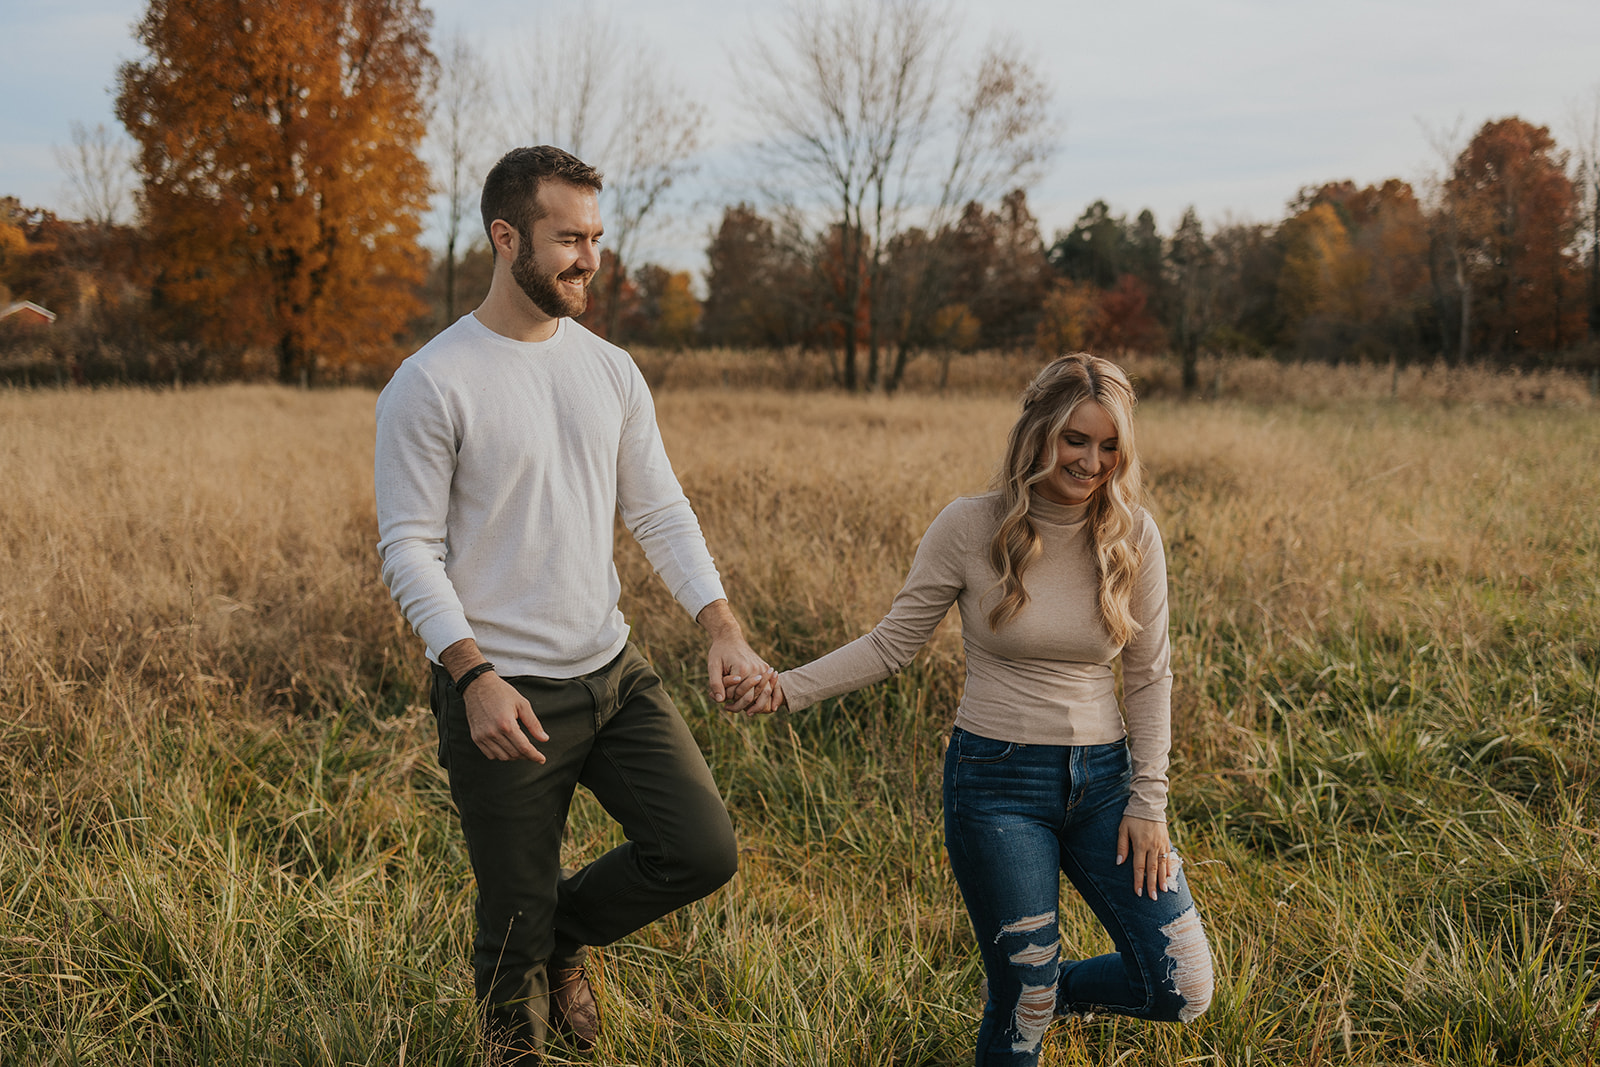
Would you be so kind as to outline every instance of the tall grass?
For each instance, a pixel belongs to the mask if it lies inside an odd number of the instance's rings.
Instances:
[[[1333,364],[1282,361],[1264,357],[1207,355],[1197,360],[1198,395],[1203,398],[1320,407],[1364,401],[1442,404],[1505,403],[1589,407],[1596,399],[1600,376],[1561,366],[1505,370],[1482,364],[1451,367],[1441,361],[1403,365],[1360,362]],[[738,389],[829,390],[839,378],[838,357],[825,352],[789,350],[754,352],[732,349],[658,350],[635,350],[635,358],[654,388],[693,389],[715,386]],[[1031,379],[1041,362],[1037,353],[984,351],[957,355],[922,354],[909,363],[899,388],[906,392],[962,395],[1000,391],[1015,395]],[[1170,398],[1186,395],[1179,363],[1170,356],[1128,353],[1116,357],[1136,380],[1142,396]]]
[[[175,392],[0,392],[0,959],[0,1063],[477,1064],[469,969],[471,878],[434,751],[420,652],[377,580],[370,475],[373,394],[236,387]],[[1214,943],[1220,991],[1209,1015],[1186,1029],[1105,1020],[1051,1031],[1045,1063],[1600,1063],[1600,507],[1600,427],[1591,404],[1524,397],[1521,405],[1409,400],[1147,403],[1140,432],[1171,565],[1177,681],[1173,825]],[[625,536],[618,543],[626,610],[708,755],[742,839],[742,870],[731,886],[602,953],[606,1032],[595,1060],[612,1064],[960,1064],[970,1059],[978,969],[971,935],[941,849],[938,764],[961,678],[954,619],[912,668],[876,688],[798,715],[730,722],[705,704],[701,639]],[[1009,400],[984,393],[864,398],[732,388],[663,390],[658,399],[664,435],[753,643],[786,665],[861,633],[885,610],[927,521],[953,496],[983,489],[1014,411]],[[619,839],[605,814],[581,797],[569,828],[569,859],[581,863]],[[1069,892],[1061,914],[1068,946],[1098,952],[1105,937]]]

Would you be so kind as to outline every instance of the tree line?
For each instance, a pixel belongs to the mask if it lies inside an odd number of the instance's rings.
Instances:
[[[862,307],[848,321],[836,313],[843,242],[832,232],[808,247],[786,242],[780,229],[747,203],[727,209],[708,249],[707,297],[699,337],[706,342],[734,346],[810,345],[838,351],[841,331],[852,329],[863,342],[874,319],[886,324],[879,337],[897,352],[881,380],[892,390],[907,351],[935,351],[944,359],[976,348],[1172,352],[1183,362],[1185,386],[1194,387],[1201,352],[1252,354],[1336,362],[1346,360],[1483,362],[1522,366],[1563,362],[1593,368],[1600,331],[1600,173],[1591,143],[1576,154],[1560,149],[1548,129],[1514,116],[1484,123],[1425,191],[1396,178],[1363,187],[1342,180],[1300,190],[1277,222],[1229,222],[1208,230],[1192,208],[1164,235],[1148,209],[1131,219],[1096,200],[1068,230],[1045,242],[1019,188],[991,209],[975,201],[935,233],[911,228],[888,239],[876,287],[857,295]]]
[[[503,144],[560,143],[606,170],[607,248],[584,324],[619,343],[826,351],[841,387],[897,389],[909,361],[927,354],[943,363],[980,348],[1174,353],[1193,388],[1201,353],[1251,353],[1302,359],[1597,364],[1600,340],[1600,102],[1561,146],[1548,128],[1514,116],[1485,122],[1470,138],[1435,137],[1439,170],[1428,183],[1332,181],[1298,191],[1281,220],[1205,225],[1191,207],[1167,234],[1148,209],[1131,218],[1096,200],[1069,229],[1044,238],[1027,197],[1057,147],[1050,86],[1014,43],[992,41],[969,66],[956,59],[959,22],[931,0],[797,1],[766,35],[753,38],[734,74],[759,140],[749,197],[726,207],[708,239],[703,287],[687,272],[643,261],[641,253],[671,194],[694,169],[705,115],[647,47],[597,15],[580,15],[541,39],[521,76],[494,68],[461,38],[433,42],[431,13],[415,0],[152,0],[136,32],[143,54],[117,72],[117,115],[134,145],[130,157],[111,133],[77,127],[62,161],[84,218],[74,221],[0,197],[0,304],[26,298],[62,315],[48,334],[0,326],[0,374],[31,351],[60,377],[185,380],[270,375],[289,382],[378,376],[482,294],[490,265],[474,211],[480,176]],[[432,254],[419,243],[432,197],[445,247]],[[130,169],[137,210],[131,222],[119,208]]]

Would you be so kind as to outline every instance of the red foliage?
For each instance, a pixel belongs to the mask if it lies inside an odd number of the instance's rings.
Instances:
[[[1132,274],[1122,274],[1112,288],[1101,292],[1097,302],[1098,312],[1095,335],[1091,343],[1095,350],[1147,352],[1154,351],[1164,343],[1164,331],[1149,307],[1149,293],[1145,284]]]

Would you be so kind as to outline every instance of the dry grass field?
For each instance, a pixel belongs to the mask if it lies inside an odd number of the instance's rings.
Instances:
[[[1418,372],[1306,371],[1234,363],[1202,372],[1217,400],[1180,403],[1159,387],[1141,412],[1141,443],[1171,564],[1176,681],[1174,827],[1214,942],[1220,989],[1210,1014],[1185,1030],[1113,1020],[1061,1025],[1046,1039],[1046,1064],[1595,1064],[1600,1058],[1600,413],[1581,383]],[[470,874],[433,749],[420,649],[378,580],[371,484],[372,392],[225,387],[179,391],[0,391],[0,964],[0,1064],[471,1064]],[[732,722],[705,705],[701,640],[629,542],[618,545],[627,612],[707,752],[742,839],[742,871],[727,889],[605,951],[603,1064],[966,1064],[976,1021],[977,959],[940,842],[938,760],[960,684],[958,635],[944,631],[911,669],[876,688],[798,715]],[[753,642],[780,664],[794,664],[868,628],[888,605],[926,523],[952,496],[983,489],[1015,410],[1008,396],[968,381],[891,398],[676,384],[719,380],[716,356],[648,359],[666,441]],[[580,801],[568,845],[579,862],[616,840],[608,819]],[[1066,943],[1099,952],[1104,938],[1075,901],[1062,909]]]

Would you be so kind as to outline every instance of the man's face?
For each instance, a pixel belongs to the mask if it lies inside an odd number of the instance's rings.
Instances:
[[[561,181],[542,182],[536,195],[543,213],[526,234],[519,232],[519,247],[511,268],[512,277],[535,307],[551,318],[578,316],[588,307],[587,288],[599,266],[599,239],[603,233],[596,191]]]

